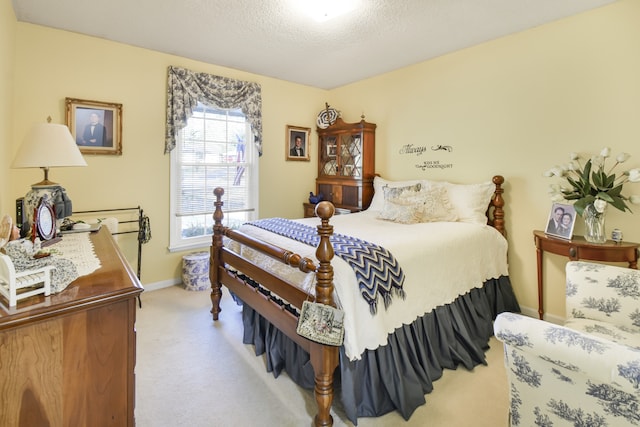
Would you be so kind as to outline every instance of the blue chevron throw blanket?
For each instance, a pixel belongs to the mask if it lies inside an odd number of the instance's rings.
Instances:
[[[333,234],[330,239],[334,249],[334,253],[348,263],[354,270],[361,294],[369,305],[371,314],[376,314],[378,295],[380,295],[384,303],[385,309],[391,304],[392,294],[405,298],[405,291],[403,290],[404,274],[397,261],[389,251],[377,245],[352,237],[340,234]],[[281,218],[270,218],[246,223],[315,247],[319,245],[320,238],[315,228],[293,221]]]

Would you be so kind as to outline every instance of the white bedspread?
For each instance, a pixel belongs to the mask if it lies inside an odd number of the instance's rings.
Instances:
[[[383,302],[379,301],[377,315],[370,314],[369,307],[361,295],[354,273],[347,263],[335,256],[332,263],[334,269],[334,284],[339,307],[345,311],[345,351],[350,360],[357,360],[366,349],[374,349],[387,343],[387,335],[404,324],[408,324],[439,306],[453,302],[457,297],[482,286],[485,281],[508,274],[506,239],[492,227],[459,222],[443,222],[406,225],[376,219],[377,212],[366,212],[334,216],[331,220],[335,233],[346,234],[377,244],[389,250],[399,262],[405,274],[404,290],[407,296],[405,300],[394,295],[390,306],[385,310]],[[274,272],[308,291],[313,290],[314,274],[305,274],[243,248],[242,255],[257,263],[264,269]],[[257,227],[244,225],[241,229],[245,233],[315,260],[315,248],[266,231]],[[306,218],[295,221],[314,226],[319,224],[319,218]],[[238,247],[230,247],[237,251]]]

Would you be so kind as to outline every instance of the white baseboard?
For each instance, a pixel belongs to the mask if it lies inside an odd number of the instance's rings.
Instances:
[[[166,288],[172,286],[182,283],[181,279],[179,278],[176,278],[168,280],[147,284],[143,285],[145,293],[146,292],[148,292]]]
[[[553,315],[547,314],[543,315],[545,321],[559,325],[563,325],[565,323],[565,319],[561,317]],[[536,308],[527,307],[521,306],[520,308],[523,315],[534,318],[538,319],[538,312]]]

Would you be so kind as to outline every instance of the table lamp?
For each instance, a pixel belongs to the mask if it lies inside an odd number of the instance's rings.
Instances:
[[[65,217],[70,216],[72,212],[70,199],[66,196],[65,190],[59,184],[49,180],[49,168],[57,167],[88,166],[66,125],[50,123],[50,116],[45,123],[36,124],[25,137],[17,153],[11,166],[13,168],[41,168],[44,172],[44,179],[32,185],[32,190],[24,197],[24,218],[16,218],[19,224],[32,221],[33,212],[43,194],[48,194],[55,204],[56,210],[56,218],[61,220]]]

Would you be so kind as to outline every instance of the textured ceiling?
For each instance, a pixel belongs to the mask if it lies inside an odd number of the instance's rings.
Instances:
[[[323,23],[318,23],[302,13],[299,7],[303,0],[13,0],[14,10],[19,21],[71,31],[306,85],[329,89],[421,62],[444,54],[579,13],[583,11],[611,3],[616,0],[354,0],[359,4],[353,12]]]

